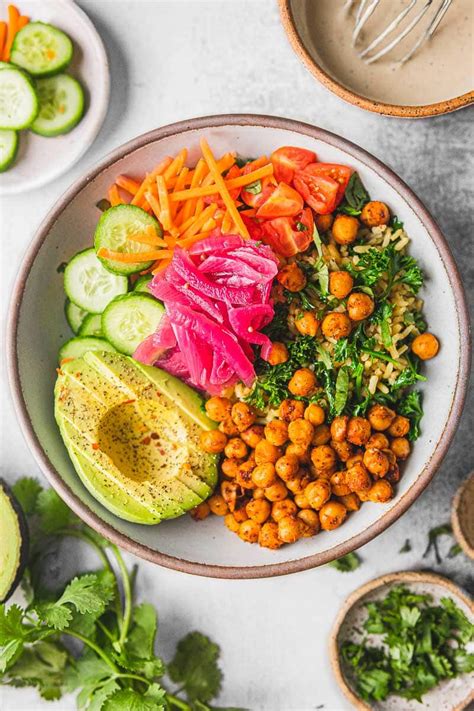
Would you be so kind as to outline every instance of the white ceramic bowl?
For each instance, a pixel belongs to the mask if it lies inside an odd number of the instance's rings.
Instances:
[[[40,227],[21,268],[13,298],[9,322],[9,373],[18,416],[28,443],[51,484],[77,514],[106,537],[138,555],[165,566],[192,573],[220,577],[261,577],[289,573],[323,564],[363,545],[396,520],[416,499],[433,476],[449,446],[461,412],[469,369],[469,330],[466,306],[460,279],[448,247],[435,222],[415,195],[395,174],[368,153],[334,134],[302,123],[271,117],[248,115],[229,115],[197,119],[167,126],[138,137],[106,157],[101,164],[72,186],[58,201]],[[322,161],[351,164],[357,170],[372,197],[385,201],[403,222],[412,239],[411,252],[420,262],[428,277],[423,293],[429,328],[441,338],[439,357],[425,365],[429,383],[423,386],[425,415],[422,435],[415,445],[397,489],[397,496],[387,505],[367,503],[340,528],[274,551],[246,544],[225,528],[222,519],[213,516],[198,524],[187,516],[152,527],[123,522],[100,505],[81,484],[64,448],[53,417],[53,389],[58,348],[69,334],[63,311],[64,298],[62,278],[56,267],[90,244],[99,213],[95,206],[118,173],[139,175],[152,168],[164,155],[173,154],[186,145],[191,163],[197,160],[201,135],[205,135],[216,154],[235,149],[243,156],[268,154],[281,145],[296,145],[314,150]]]

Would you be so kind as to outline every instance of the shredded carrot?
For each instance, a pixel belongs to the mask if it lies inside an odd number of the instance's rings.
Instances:
[[[187,167],[183,167],[176,181],[175,185],[173,189],[173,193],[177,192],[182,191],[186,183],[187,173],[188,175],[189,170]],[[170,205],[171,218],[174,222],[178,206],[176,202]]]
[[[125,175],[119,175],[116,179],[116,184],[128,192],[132,195],[135,196],[139,189],[141,184],[137,181]]]
[[[75,360],[74,358],[70,357],[66,358],[64,358],[60,360],[60,366],[62,366],[67,363],[72,361]]]
[[[123,204],[123,202],[120,196],[117,185],[115,184],[114,184],[108,188],[108,199],[112,207],[113,206]]]
[[[158,250],[147,252],[132,253],[124,252],[118,252],[102,247],[97,252],[99,257],[125,263],[137,263],[167,258],[172,256],[172,252],[169,250]]]
[[[171,157],[166,157],[151,173],[147,174],[133,198],[131,204],[136,205],[140,205],[144,198],[145,192],[149,191],[149,186],[155,181],[157,176],[160,175],[172,164],[173,160]]]
[[[5,43],[5,42],[7,35],[7,23],[2,21],[0,21],[0,61],[3,56]]]
[[[8,22],[7,37],[2,57],[3,61],[9,61],[10,57],[10,53],[14,38],[18,30],[18,25],[20,14],[17,8],[13,5],[8,5]]]
[[[252,208],[250,208],[240,212],[241,215],[244,215],[248,217],[255,217],[257,213],[256,209]]]
[[[128,240],[149,245],[153,246],[168,247],[167,242],[163,239],[157,236],[155,232],[153,236],[149,233],[141,233],[139,234],[128,235],[127,238]]]
[[[171,259],[166,259],[158,263],[155,263],[154,268],[152,268],[152,274],[155,274],[167,268],[171,262]]]
[[[228,152],[221,157],[217,162],[218,169],[220,173],[228,170],[234,165],[236,157],[236,153]],[[213,174],[209,171],[205,178],[203,180],[202,185],[205,186],[211,185],[214,181]]]
[[[178,246],[186,249],[195,243],[201,240],[206,238],[210,235],[210,231],[204,231],[194,235],[178,241]]]
[[[232,220],[230,216],[228,211],[226,211],[223,219],[221,229],[223,234],[228,234],[230,230],[232,222]]]
[[[241,236],[247,239],[249,238],[249,233],[243,221],[227,188],[211,150],[204,136],[200,141],[201,150],[211,173],[217,186],[218,186],[220,195]]]
[[[172,225],[172,221],[171,216],[168,193],[166,185],[166,178],[162,175],[157,175],[156,182],[161,210],[160,215],[160,220],[165,230],[169,231]]]
[[[216,226],[216,221],[212,218],[210,218],[204,223],[202,227],[203,231],[209,231],[213,230]]]
[[[229,190],[248,185],[260,179],[268,176],[273,173],[273,167],[270,163],[250,173],[225,181],[225,187]],[[171,201],[180,201],[219,193],[218,184],[196,188],[192,188],[178,192],[174,192],[170,197]]]
[[[21,15],[18,21],[18,31],[28,24],[30,20],[30,18],[26,16]]]
[[[160,204],[156,197],[150,192],[146,192],[145,197],[157,219],[161,219],[160,218],[161,209]]]
[[[169,165],[164,172],[164,178],[167,182],[169,179],[178,175],[183,167],[187,157],[187,149],[183,148]]]
[[[195,235],[201,229],[208,219],[210,219],[214,214],[217,208],[216,204],[213,203],[205,209],[202,212],[193,222],[189,228],[182,234],[182,238],[186,238]]]
[[[208,172],[208,168],[203,158],[200,158],[195,168],[191,183],[191,189],[198,187]],[[192,216],[196,208],[196,199],[191,199],[186,201],[180,213],[178,224],[185,224],[188,219]]]

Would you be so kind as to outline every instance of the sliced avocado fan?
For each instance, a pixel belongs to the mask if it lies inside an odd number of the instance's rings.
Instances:
[[[27,523],[22,509],[10,489],[4,481],[0,478],[0,603],[5,602],[13,593],[20,581],[28,558],[29,540]]]
[[[143,365],[126,356],[108,352],[88,352],[82,357],[64,364],[59,372],[55,388],[55,416],[65,445],[78,475],[91,494],[104,506],[120,518],[141,524],[156,524],[163,520],[179,516],[208,498],[217,483],[217,457],[200,451],[199,438],[202,430],[215,427],[203,410],[201,397],[197,392],[163,370]]]

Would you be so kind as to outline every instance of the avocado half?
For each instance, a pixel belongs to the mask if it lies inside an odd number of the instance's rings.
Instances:
[[[5,481],[0,477],[0,603],[5,602],[14,592],[20,581],[28,561],[29,541],[28,528],[24,512]]]
[[[88,352],[82,357],[64,364],[59,372],[55,388],[55,416],[64,442],[77,473],[92,495],[103,505],[120,518],[141,524],[156,524],[163,520],[180,516],[210,496],[217,482],[217,456],[203,453],[199,446],[201,430],[216,427],[205,415],[201,396],[191,388],[163,370],[143,365],[126,356],[107,352]]]

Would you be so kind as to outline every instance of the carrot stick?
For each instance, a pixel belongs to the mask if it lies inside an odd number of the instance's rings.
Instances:
[[[195,235],[201,229],[208,219],[210,219],[214,214],[217,208],[217,205],[213,203],[203,210],[201,214],[197,217],[189,228],[182,234],[182,238],[186,238]]]
[[[246,175],[245,175],[225,181],[225,187],[229,190],[251,184],[257,180],[268,176],[273,173],[273,168],[272,164],[268,164]],[[220,191],[215,183],[214,185],[207,186],[196,188],[192,188],[178,192],[173,192],[170,198],[171,201],[182,200],[216,194]]]
[[[8,22],[7,37],[4,49],[3,56],[3,61],[9,61],[11,48],[14,38],[18,30],[18,23],[20,14],[17,8],[13,5],[8,5]]]
[[[235,205],[234,201],[229,193],[211,150],[205,138],[201,138],[200,144],[202,152],[210,171],[218,188],[223,201],[238,230],[242,237],[249,239],[249,233]]]
[[[176,181],[175,185],[173,189],[173,193],[177,192],[182,191],[185,185],[187,174],[190,170],[186,167],[183,167]],[[177,210],[178,206],[176,202],[170,205],[171,216],[173,221],[176,215]]]
[[[235,153],[229,152],[221,157],[217,162],[217,164],[220,174],[227,170],[234,165],[236,156],[235,157]],[[211,185],[213,181],[213,175],[209,172],[204,179],[202,183],[203,186],[207,186]]]
[[[221,230],[223,234],[228,234],[230,231],[232,220],[230,216],[228,211],[226,211],[226,212],[223,219],[221,227]]]
[[[155,274],[167,268],[171,262],[171,259],[165,259],[160,262],[156,262],[151,271],[152,274]]]
[[[172,225],[171,215],[169,202],[169,198],[165,180],[165,178],[162,174],[156,177],[156,182],[158,193],[159,201],[161,209],[160,216],[160,220],[162,225],[165,230],[169,231]]]
[[[204,239],[210,235],[210,231],[203,231],[187,238],[182,240],[178,241],[178,246],[185,248],[189,247],[196,242]]]
[[[200,158],[195,168],[191,183],[191,189],[198,187],[208,171],[207,165],[204,160]],[[186,202],[182,209],[180,216],[181,220],[180,219],[181,224],[185,223],[195,211],[196,205],[196,199],[191,199]]]
[[[145,192],[149,191],[149,186],[153,183],[158,175],[160,175],[172,164],[173,160],[171,157],[166,157],[151,173],[147,174],[133,198],[131,204],[135,205],[139,205],[142,201],[144,197]]]
[[[163,239],[155,235],[144,233],[139,234],[127,235],[128,240],[145,244],[153,246],[168,247],[167,242]]]
[[[160,204],[157,198],[150,192],[146,192],[145,197],[155,216],[158,220],[160,219],[161,209]]]
[[[30,20],[30,18],[26,16],[21,15],[18,21],[18,31],[28,24]]]
[[[119,175],[116,179],[116,184],[128,192],[132,195],[135,196],[139,189],[141,184],[137,181],[125,175]]]
[[[203,224],[202,229],[204,231],[209,231],[213,230],[216,226],[216,221],[212,218],[210,218]]]
[[[111,205],[112,206],[123,204],[123,202],[120,196],[117,185],[115,184],[114,184],[108,188],[108,198]]]
[[[185,232],[193,223],[195,219],[195,215],[192,215],[192,216],[182,223],[179,227],[179,233],[181,234]]]
[[[3,57],[5,42],[7,34],[7,23],[2,21],[0,21],[0,59]]]
[[[187,149],[183,148],[178,154],[170,164],[167,168],[164,173],[164,178],[166,182],[171,178],[179,174],[184,165],[185,161],[187,157]]]
[[[118,252],[102,247],[97,252],[99,257],[125,263],[145,262],[147,261],[164,259],[172,256],[172,251],[163,249],[154,251],[134,253],[122,252]]]

